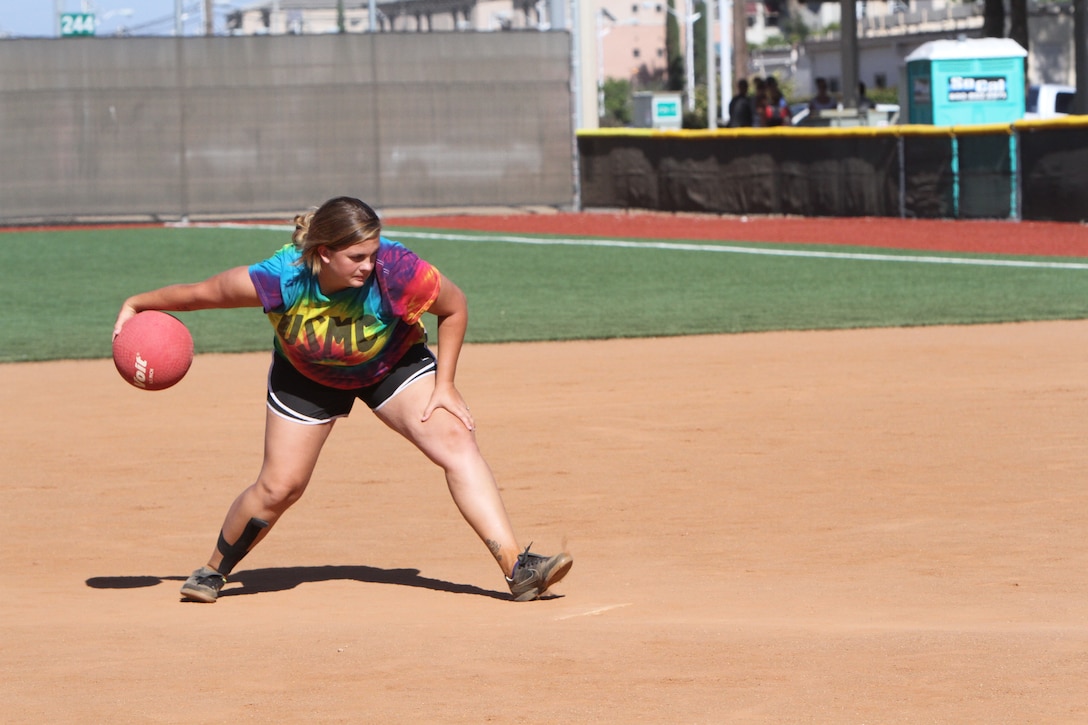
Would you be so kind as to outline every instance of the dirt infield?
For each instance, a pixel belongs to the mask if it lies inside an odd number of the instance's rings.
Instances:
[[[544,552],[566,546],[576,559],[552,600],[513,604],[489,555],[455,511],[438,471],[362,409],[336,427],[308,493],[241,565],[217,605],[179,603],[179,583],[208,555],[227,505],[256,474],[260,456],[267,354],[199,355],[185,381],[170,390],[148,394],[124,385],[108,360],[1,365],[3,487],[0,610],[0,721],[18,723],[370,722],[375,723],[1082,723],[1088,721],[1088,490],[1083,481],[1088,462],[1088,321],[985,326],[758,334],[641,340],[467,346],[458,376],[520,537]]]

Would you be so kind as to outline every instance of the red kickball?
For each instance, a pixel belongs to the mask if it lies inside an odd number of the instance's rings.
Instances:
[[[173,386],[183,378],[192,363],[194,346],[192,337],[187,327],[176,317],[160,311],[144,311],[129,319],[113,342],[113,360],[120,375],[130,384],[143,390],[162,390]]]

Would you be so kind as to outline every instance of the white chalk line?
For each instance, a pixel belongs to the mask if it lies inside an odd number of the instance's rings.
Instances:
[[[629,606],[633,603],[624,603],[622,604],[618,604],[610,605],[584,612],[561,616],[556,618],[556,621],[564,620],[587,616],[596,616],[608,611]]]
[[[922,255],[839,252],[819,250],[806,250],[714,244],[704,244],[581,238],[572,239],[483,234],[473,235],[437,232],[422,232],[392,229],[382,232],[399,239],[408,239],[519,244],[549,246],[602,247],[739,254],[793,258],[955,265],[1036,269],[1088,270],[1088,262],[1071,262]],[[273,231],[291,231],[293,227],[281,225],[231,223],[202,223],[171,223],[166,226],[176,227],[268,230]]]

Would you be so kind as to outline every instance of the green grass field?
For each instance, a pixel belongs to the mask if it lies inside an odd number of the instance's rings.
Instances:
[[[471,311],[470,342],[493,342],[947,324],[966,324],[1088,317],[1088,260],[921,253],[855,248],[641,240],[605,245],[593,240],[390,229],[385,235],[401,241],[434,264],[468,293]],[[286,230],[198,228],[134,228],[60,231],[23,231],[0,234],[0,286],[6,310],[0,321],[0,362],[109,357],[112,326],[119,305],[129,294],[167,284],[201,279],[225,268],[261,260],[290,239]],[[197,352],[262,350],[270,347],[272,329],[258,309],[179,314],[193,332]]]

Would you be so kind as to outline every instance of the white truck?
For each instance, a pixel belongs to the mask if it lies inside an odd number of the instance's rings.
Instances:
[[[1056,84],[1029,85],[1026,101],[1026,108],[1025,119],[1044,119],[1055,118],[1067,115],[1072,112],[1074,98],[1076,89],[1071,86]]]

